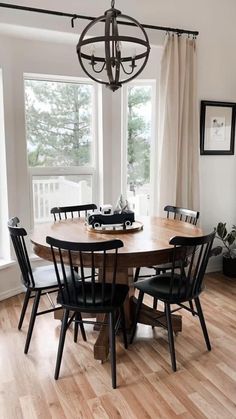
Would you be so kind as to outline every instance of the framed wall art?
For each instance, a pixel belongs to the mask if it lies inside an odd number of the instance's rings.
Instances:
[[[200,126],[200,155],[234,155],[235,128],[235,114],[236,104],[228,102],[205,101],[201,101]]]

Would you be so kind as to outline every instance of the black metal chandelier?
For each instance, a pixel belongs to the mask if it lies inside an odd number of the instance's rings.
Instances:
[[[119,10],[115,9],[115,0],[112,0],[110,9],[106,11],[103,15],[95,19],[85,27],[81,35],[77,47],[77,52],[80,64],[87,76],[97,82],[105,85],[114,92],[122,86],[122,84],[126,83],[138,76],[143,70],[147,63],[150,51],[150,46],[147,34],[141,24],[131,17],[122,14]],[[140,38],[120,34],[119,24],[126,25],[131,24],[140,30],[141,34]],[[89,33],[92,27],[104,21],[105,28],[104,35],[98,36],[90,36]],[[102,47],[102,57],[101,54],[101,45]]]

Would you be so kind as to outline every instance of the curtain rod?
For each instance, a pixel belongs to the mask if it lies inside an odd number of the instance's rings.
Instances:
[[[76,19],[80,19],[89,20],[91,21],[95,19],[95,17],[69,13],[51,10],[35,8],[24,6],[15,5],[15,4],[0,3],[0,7],[5,8],[25,11],[30,12],[45,14],[58,16],[71,18],[71,23],[73,28],[74,26],[74,20]],[[151,25],[149,24],[142,24],[142,25],[145,29],[162,30],[160,31],[174,32],[180,34],[187,34],[195,36],[196,36],[200,33],[198,31],[194,31],[182,29],[168,27]],[[130,26],[136,26],[133,22],[128,22],[118,21],[118,23],[123,25]]]

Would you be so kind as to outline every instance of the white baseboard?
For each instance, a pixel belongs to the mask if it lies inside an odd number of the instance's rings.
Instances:
[[[23,285],[20,285],[19,287],[5,291],[1,292],[0,295],[0,301],[4,300],[19,294],[23,292],[24,290]]]
[[[217,258],[211,258],[209,261],[206,271],[207,273],[220,272],[222,271],[222,260],[221,256],[220,258],[215,257]]]

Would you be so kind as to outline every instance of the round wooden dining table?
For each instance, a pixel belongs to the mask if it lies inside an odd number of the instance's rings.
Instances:
[[[138,228],[133,230],[99,231],[89,228],[85,223],[84,218],[76,218],[47,223],[37,224],[31,236],[31,240],[35,254],[46,260],[52,261],[52,256],[50,247],[46,242],[46,237],[50,236],[61,240],[77,242],[95,242],[114,239],[121,239],[125,246],[119,249],[118,260],[118,273],[117,282],[130,284],[130,291],[125,306],[126,323],[128,327],[132,324],[132,320],[135,303],[133,281],[133,268],[153,266],[171,261],[173,248],[169,243],[170,239],[175,236],[187,236],[194,237],[203,235],[201,229],[189,223],[173,219],[145,216],[147,217],[139,217]],[[106,327],[102,327],[94,347],[94,355],[96,359],[105,360],[108,354],[108,336]],[[156,326],[161,325],[155,321],[158,312],[147,306],[143,305],[139,319],[139,322]],[[182,330],[182,320],[180,315],[172,315],[173,329],[177,332]],[[165,316],[163,316],[162,323],[165,328]],[[79,260],[75,262],[79,267]]]

